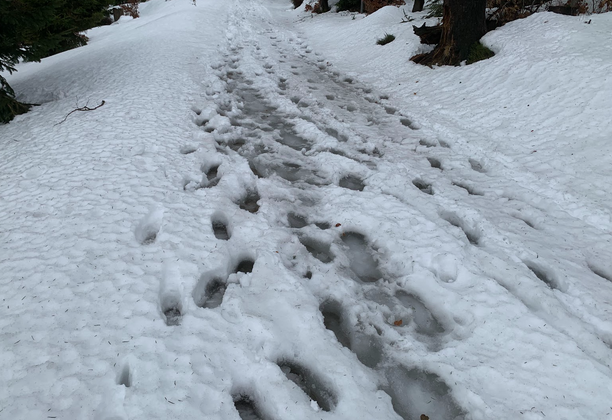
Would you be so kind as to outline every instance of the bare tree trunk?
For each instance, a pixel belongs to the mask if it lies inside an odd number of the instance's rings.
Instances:
[[[486,0],[444,0],[443,5],[443,11],[442,34],[440,42],[434,50],[429,54],[415,56],[413,61],[423,64],[430,65],[457,65],[467,59],[471,49],[487,31],[486,27],[485,16]]]
[[[415,12],[419,12],[423,11],[425,0],[415,0],[412,11],[413,13]]]

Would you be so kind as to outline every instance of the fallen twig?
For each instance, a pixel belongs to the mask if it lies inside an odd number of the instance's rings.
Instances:
[[[99,108],[105,104],[105,100],[101,100],[103,101],[97,106],[93,108],[91,108],[87,106],[80,107],[73,110],[66,115],[63,120],[59,122],[53,126],[58,125],[66,121],[69,116],[73,113],[77,111],[91,111],[95,110]]]

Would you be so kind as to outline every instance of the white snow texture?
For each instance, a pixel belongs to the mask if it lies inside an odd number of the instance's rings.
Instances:
[[[89,45],[19,67],[8,79],[22,101],[41,104],[0,129],[0,419],[38,419],[385,420],[473,420],[606,419],[612,417],[612,118],[612,14],[571,17],[542,12],[492,31],[483,40],[497,55],[469,66],[431,69],[408,61],[411,55],[424,51],[410,24],[399,23],[412,6],[386,7],[373,14],[331,13],[313,15],[285,0],[151,0],[140,5],[141,16],[88,31]],[[386,32],[397,36],[390,45],[375,45]],[[68,113],[78,106],[101,104],[95,111]],[[416,13],[414,24],[425,22],[424,13]]]

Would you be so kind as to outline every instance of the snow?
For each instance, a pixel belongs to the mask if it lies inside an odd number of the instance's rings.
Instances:
[[[469,66],[430,69],[410,63],[409,56],[424,51],[410,25],[422,23],[422,12],[410,23],[401,23],[402,9],[390,6],[368,16],[347,13],[312,15],[279,0],[218,1],[151,0],[141,5],[141,16],[89,31],[90,45],[21,66],[8,80],[24,101],[42,104],[0,128],[0,296],[0,382],[0,419],[74,419],[123,420],[139,418],[420,420],[422,413],[434,419],[605,419],[612,413],[612,290],[610,137],[612,14],[572,17],[540,13],[490,32],[483,40],[497,55]],[[382,47],[375,42],[387,32],[397,39]],[[100,105],[97,110],[67,114],[77,107]]]

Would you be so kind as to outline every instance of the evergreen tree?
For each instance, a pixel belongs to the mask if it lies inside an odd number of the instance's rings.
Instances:
[[[87,38],[79,33],[94,26],[103,18],[109,0],[0,0],[0,71],[7,71],[11,73],[16,71],[15,66],[20,60],[29,61],[38,61],[47,56],[86,44]],[[16,115],[26,112],[31,107],[27,104],[22,104],[15,99],[15,94],[4,77],[0,76],[0,123],[7,123]]]

